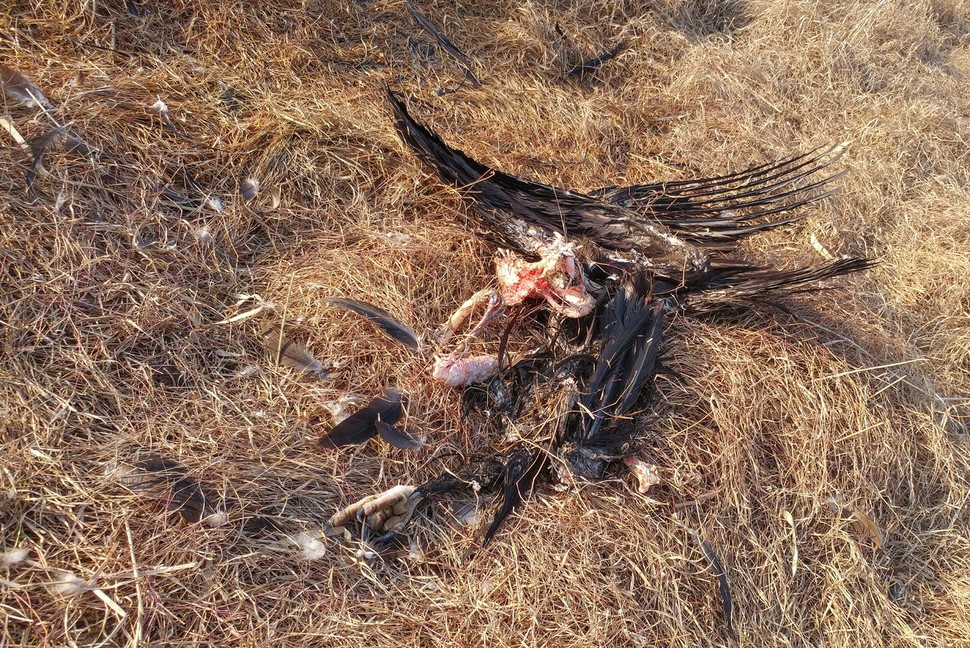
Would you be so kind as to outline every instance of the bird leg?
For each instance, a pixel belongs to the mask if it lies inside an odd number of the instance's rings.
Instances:
[[[336,513],[330,520],[330,525],[335,529],[342,528],[355,520],[373,531],[382,532],[389,531],[407,522],[424,496],[415,494],[416,487],[411,485],[398,485],[378,494],[367,496]]]

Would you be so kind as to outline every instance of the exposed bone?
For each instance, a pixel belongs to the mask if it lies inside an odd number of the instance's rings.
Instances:
[[[623,462],[635,476],[638,482],[638,487],[637,489],[640,494],[646,494],[652,486],[660,484],[661,480],[657,472],[657,466],[652,464],[647,464],[634,455],[624,457]]]
[[[487,304],[485,313],[480,321],[468,335],[474,335],[483,329],[491,319],[498,315],[502,308],[501,298],[497,292],[491,289],[484,289],[477,292],[463,303],[452,315],[449,319],[441,328],[439,335],[439,342],[447,342],[465,322],[472,313],[482,304]]]

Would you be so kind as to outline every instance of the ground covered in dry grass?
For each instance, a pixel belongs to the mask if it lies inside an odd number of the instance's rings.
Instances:
[[[743,645],[970,646],[970,538],[968,425],[970,378],[970,12],[964,0],[886,3],[746,0],[627,2],[417,2],[470,59],[481,86],[461,85],[464,73],[395,0],[346,3],[288,1],[13,2],[0,13],[0,62],[28,77],[51,102],[45,110],[24,105],[6,73],[0,213],[0,642],[5,646],[118,645],[427,645],[730,645],[717,584],[694,534],[716,549],[731,587],[737,641]],[[666,346],[682,381],[660,377],[648,452],[664,481],[644,498],[623,477],[562,492],[541,490],[484,550],[473,526],[449,528],[447,507],[432,506],[410,527],[411,549],[385,561],[368,559],[352,541],[315,537],[334,510],[364,495],[455,467],[498,441],[476,437],[462,422],[459,393],[428,381],[428,357],[410,355],[324,299],[337,294],[379,303],[424,334],[491,276],[491,247],[467,235],[469,213],[455,193],[429,177],[394,135],[383,91],[389,84],[419,98],[414,108],[452,143],[502,169],[576,189],[721,173],[848,139],[841,193],[817,205],[805,221],[756,239],[744,253],[785,266],[820,262],[818,249],[878,257],[877,269],[833,283],[833,290],[727,320],[673,319]],[[332,423],[331,407],[344,394],[374,395],[391,384],[413,394],[407,424],[428,437],[429,447],[415,455],[374,443],[339,452],[320,452],[315,441]],[[179,462],[233,505],[223,525],[187,524],[120,484],[117,465],[146,450]],[[329,380],[312,380],[268,357],[258,334],[266,315],[236,318],[263,303],[333,371]],[[245,533],[240,514],[268,506],[304,537]],[[92,151],[51,143],[28,190],[29,145],[60,124]],[[564,78],[570,67],[612,47],[622,37],[629,47],[587,79]],[[240,195],[248,177],[260,184],[251,200]]]

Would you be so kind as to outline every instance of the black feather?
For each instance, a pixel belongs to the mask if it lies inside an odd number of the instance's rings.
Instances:
[[[198,522],[216,511],[217,499],[208,492],[201,482],[190,476],[184,466],[172,460],[155,455],[150,456],[132,463],[136,470],[124,476],[121,480],[122,484],[134,492],[156,496],[164,500],[169,511],[177,512],[185,521],[192,523]]]
[[[422,449],[422,444],[410,435],[391,424],[383,420],[378,420],[376,423],[377,430],[381,438],[388,444],[400,449],[416,451]]]
[[[719,584],[719,589],[722,600],[724,618],[729,631],[733,634],[733,601],[731,595],[726,573],[718,557],[711,544],[702,538],[697,533],[692,533],[695,540],[702,550]]]
[[[412,329],[401,322],[388,312],[376,306],[362,301],[346,298],[333,297],[327,299],[328,302],[351,311],[366,318],[380,328],[384,333],[413,351],[418,351],[420,347],[419,339]]]
[[[539,249],[554,243],[557,233],[564,233],[569,237],[586,237],[595,245],[610,250],[627,251],[636,250],[636,258],[649,257],[654,266],[667,268],[678,276],[685,271],[702,270],[708,264],[705,253],[672,235],[666,227],[648,221],[631,209],[576,192],[523,179],[491,168],[450,147],[436,134],[411,116],[402,100],[394,92],[388,91],[399,135],[415,154],[445,182],[457,188],[481,217],[482,233],[502,245],[526,255],[536,255]]]
[[[389,388],[382,396],[374,398],[368,405],[342,421],[321,438],[319,442],[321,447],[333,449],[346,445],[359,444],[364,442],[378,434],[377,422],[381,421],[389,425],[396,423],[402,415],[405,399],[400,391]]]
[[[856,257],[849,257],[819,265],[789,270],[776,270],[738,264],[722,268],[715,264],[706,284],[683,298],[682,302],[688,312],[695,314],[709,313],[732,308],[758,301],[779,293],[787,295],[818,291],[818,282],[870,269],[877,264],[874,260]]]
[[[412,16],[420,26],[440,44],[459,64],[469,82],[473,85],[478,86],[479,82],[472,72],[472,65],[467,56],[463,53],[428,19],[409,2],[405,2],[406,7]]]
[[[845,143],[818,149],[777,162],[768,163],[730,174],[694,180],[668,181],[623,187],[607,187],[590,191],[591,196],[636,210],[687,236],[702,237],[709,228],[716,235],[718,229],[736,228],[737,224],[787,211],[830,195],[835,192],[814,192],[842,176],[844,171],[819,177],[822,172],[840,159],[846,148]],[[761,224],[761,228],[780,225],[787,221]]]
[[[521,448],[514,452],[507,462],[504,474],[502,502],[484,536],[483,545],[487,545],[494,536],[505,519],[521,504],[523,500],[533,489],[538,477],[547,464],[547,456],[543,451]]]
[[[581,77],[597,70],[605,63],[619,55],[626,48],[626,40],[620,40],[613,48],[597,56],[582,62],[567,71],[566,76],[571,77]]]
[[[646,385],[656,374],[662,331],[664,304],[662,300],[652,300],[650,275],[632,275],[606,307],[601,317],[602,347],[593,372],[579,400],[576,411],[581,420],[572,435],[572,440],[580,445],[587,444],[598,445],[597,436],[604,425],[610,427],[609,421],[628,415]]]

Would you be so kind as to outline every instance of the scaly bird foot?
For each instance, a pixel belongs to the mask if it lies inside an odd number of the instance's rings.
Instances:
[[[349,523],[356,522],[361,523],[365,536],[369,532],[383,533],[403,526],[411,517],[418,504],[423,500],[423,496],[417,495],[415,485],[398,485],[378,494],[368,496],[354,503],[335,514],[329,522],[334,529],[346,528]]]

